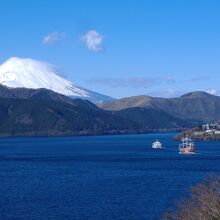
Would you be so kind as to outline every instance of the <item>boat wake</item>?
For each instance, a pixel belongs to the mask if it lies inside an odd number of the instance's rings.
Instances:
[[[179,154],[186,155],[194,155],[198,153],[195,152],[186,152],[188,153],[184,152],[179,152]]]

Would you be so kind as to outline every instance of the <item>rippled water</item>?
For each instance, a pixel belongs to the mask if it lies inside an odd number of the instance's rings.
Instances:
[[[121,219],[125,220],[134,219],[161,219],[164,211],[172,209],[178,201],[186,196],[191,186],[200,181],[206,176],[220,173],[220,142],[196,142],[198,153],[194,155],[180,155],[177,150],[179,143],[173,140],[173,134],[150,134],[148,135],[135,135],[88,137],[42,138],[0,138],[0,219],[49,219],[53,220],[70,219],[115,219]],[[165,148],[160,150],[151,148],[151,142],[157,138],[161,140]]]

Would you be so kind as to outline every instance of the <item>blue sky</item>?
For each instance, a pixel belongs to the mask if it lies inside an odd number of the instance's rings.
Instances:
[[[0,63],[13,56],[37,59],[51,63],[57,66],[66,78],[83,87],[118,98],[123,97],[143,94],[147,95],[169,97],[178,96],[187,92],[201,90],[219,94],[220,68],[220,1],[216,0],[136,0],[40,0],[36,1],[24,0],[0,0],[0,46],[1,50],[0,57]]]

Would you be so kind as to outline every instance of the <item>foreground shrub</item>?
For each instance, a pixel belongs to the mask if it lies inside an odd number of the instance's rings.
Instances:
[[[185,200],[178,205],[176,211],[165,213],[164,217],[168,220],[220,220],[220,177],[216,177],[218,178],[210,178],[192,188],[190,197]]]

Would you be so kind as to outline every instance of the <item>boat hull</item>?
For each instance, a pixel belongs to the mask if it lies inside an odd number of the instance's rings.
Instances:
[[[152,148],[157,149],[161,149],[162,147],[163,146],[160,147],[152,146]]]
[[[183,148],[179,148],[179,153],[182,154],[196,154],[194,146],[193,148],[191,147],[185,147]]]

